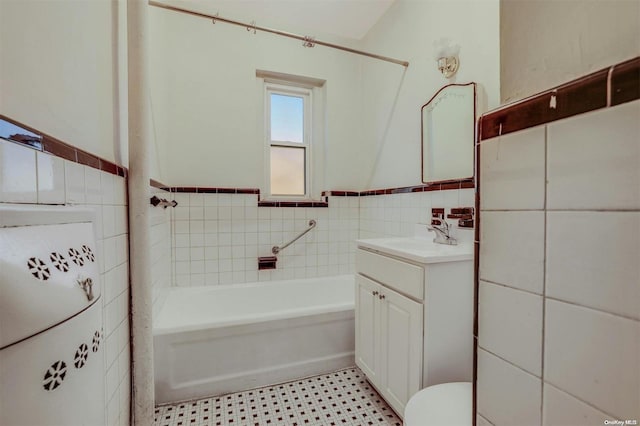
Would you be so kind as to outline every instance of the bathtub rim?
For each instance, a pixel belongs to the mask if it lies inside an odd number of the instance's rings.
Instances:
[[[187,333],[201,330],[218,329],[258,323],[272,322],[294,318],[312,317],[317,315],[351,311],[355,310],[355,293],[353,302],[349,302],[319,305],[311,307],[295,308],[252,315],[244,315],[233,317],[228,317],[222,320],[209,321],[179,326],[157,327],[154,320],[152,331],[153,336],[160,336],[183,333]],[[332,279],[349,280],[355,287],[355,278],[353,274],[342,274],[329,276],[297,279],[255,282],[246,283],[188,287],[173,287],[167,288],[162,303],[157,312],[159,317],[164,310],[171,293],[178,292],[191,293],[196,295],[203,292],[214,291],[219,289],[246,288],[282,285],[283,282],[294,282],[298,280],[311,281],[321,281],[328,278]]]

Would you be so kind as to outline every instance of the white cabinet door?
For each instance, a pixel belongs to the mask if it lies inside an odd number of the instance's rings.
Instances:
[[[355,356],[357,366],[366,374],[370,381],[377,385],[379,384],[378,373],[379,343],[380,345],[379,328],[380,319],[378,297],[381,286],[359,275],[356,275],[355,298]]]
[[[404,413],[404,408],[410,397],[421,388],[422,368],[423,333],[423,305],[412,300],[390,289],[382,288],[379,298],[381,336],[380,349],[379,370],[380,380],[383,384],[381,390],[387,401],[398,413]]]

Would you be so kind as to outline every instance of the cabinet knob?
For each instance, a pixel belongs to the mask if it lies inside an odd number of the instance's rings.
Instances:
[[[373,294],[375,296],[379,294],[379,292],[377,291],[373,291],[372,295]]]
[[[384,294],[380,294],[379,298],[382,300],[383,299],[385,299],[385,295]]]

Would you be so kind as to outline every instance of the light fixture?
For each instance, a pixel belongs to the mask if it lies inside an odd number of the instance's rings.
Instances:
[[[447,38],[442,38],[434,41],[434,59],[437,61],[438,69],[446,78],[451,78],[457,71],[459,67],[459,60],[458,55],[460,48],[458,44],[453,44],[451,40]]]

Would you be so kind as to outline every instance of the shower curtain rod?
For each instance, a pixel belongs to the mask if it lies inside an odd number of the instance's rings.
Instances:
[[[408,67],[409,62],[367,52],[354,49],[344,46],[317,40],[309,36],[303,36],[296,34],[260,26],[256,26],[254,22],[248,24],[230,19],[221,17],[217,15],[210,15],[203,13],[164,4],[156,1],[150,0],[148,3],[149,5],[169,10],[209,19],[212,19],[214,23],[218,21],[244,27],[249,31],[261,31],[291,38],[303,41],[303,46],[308,47],[314,47],[315,44],[332,48],[381,60]]]

